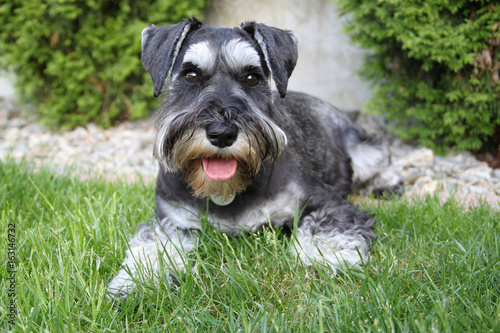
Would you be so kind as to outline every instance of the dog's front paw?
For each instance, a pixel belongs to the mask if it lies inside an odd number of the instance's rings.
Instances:
[[[123,268],[112,280],[107,287],[106,293],[106,297],[110,300],[116,301],[127,298],[133,294],[135,288],[135,284],[132,279]]]
[[[308,267],[317,263],[331,268],[333,274],[344,271],[346,268],[358,270],[362,270],[363,266],[368,260],[371,242],[375,220],[372,216],[367,215],[357,209],[352,205],[345,201],[321,208],[312,212],[302,220],[302,225],[298,227],[294,239],[293,248],[301,263]]]

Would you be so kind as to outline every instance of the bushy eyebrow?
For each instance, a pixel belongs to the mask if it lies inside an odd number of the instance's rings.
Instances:
[[[261,60],[259,55],[255,49],[246,41],[239,39],[231,39],[222,45],[221,50],[222,58],[231,69],[237,71],[241,70],[241,69],[250,67],[259,68],[261,67]]]
[[[215,71],[216,67],[217,56],[217,52],[208,41],[204,41],[191,45],[186,52],[183,59],[183,63],[190,63],[205,72],[212,73]]]

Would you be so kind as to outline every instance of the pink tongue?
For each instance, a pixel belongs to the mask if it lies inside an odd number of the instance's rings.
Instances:
[[[223,181],[227,180],[231,178],[235,175],[237,167],[237,160],[233,158],[233,159],[229,160],[217,158],[210,158],[212,159],[202,158],[203,165],[203,169],[208,178],[215,181]]]

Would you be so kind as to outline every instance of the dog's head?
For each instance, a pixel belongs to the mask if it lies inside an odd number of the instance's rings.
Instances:
[[[235,194],[245,189],[259,171],[263,161],[274,162],[286,146],[286,136],[276,121],[271,90],[271,78],[273,79],[281,97],[285,97],[288,81],[297,61],[297,41],[293,33],[253,22],[244,23],[238,28],[209,28],[193,18],[182,23],[159,27],[152,25],[142,31],[142,61],[154,84],[154,96],[159,96],[167,84],[164,103],[158,114],[154,154],[167,170],[173,172],[180,171],[197,196],[210,196],[217,204],[229,204]]]

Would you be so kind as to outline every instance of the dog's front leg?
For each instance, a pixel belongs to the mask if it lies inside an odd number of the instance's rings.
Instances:
[[[186,253],[192,251],[195,245],[196,237],[190,230],[184,230],[175,227],[170,219],[166,218],[159,223],[155,220],[138,226],[138,231],[130,241],[128,250],[126,252],[126,257],[119,272],[108,285],[108,297],[114,299],[125,298],[134,290],[136,281],[141,281],[156,280],[160,274],[168,274],[173,277],[177,273],[185,271],[187,263]]]
[[[366,262],[369,255],[371,241],[371,237],[374,237],[373,228],[375,221],[374,217],[367,215],[360,211],[353,205],[346,201],[334,201],[323,207],[313,211],[308,215],[303,218],[297,230],[295,241],[293,245],[296,254],[304,265],[309,266],[315,263],[325,264],[331,267],[335,274],[338,270],[346,267],[355,268],[360,268],[363,262]]]

